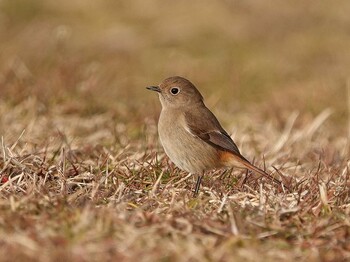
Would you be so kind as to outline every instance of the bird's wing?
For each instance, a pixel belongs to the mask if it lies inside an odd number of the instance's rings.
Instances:
[[[185,127],[188,132],[197,137],[201,139],[205,142],[219,149],[230,152],[234,154],[247,161],[241,154],[237,146],[231,138],[227,133],[222,127],[214,115],[210,110],[205,107],[203,108],[185,112]]]
[[[201,107],[194,110],[185,112],[185,129],[192,134],[192,135],[201,139],[205,142],[209,144],[218,149],[229,152],[239,157],[239,158],[244,161],[240,162],[247,168],[257,173],[270,179],[279,184],[281,184],[280,181],[259,168],[253,165],[245,158],[241,155],[238,148],[231,138],[224,129],[223,129],[218,121],[211,111],[205,107]]]

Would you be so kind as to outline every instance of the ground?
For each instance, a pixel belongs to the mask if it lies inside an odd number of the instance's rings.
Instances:
[[[2,0],[0,4],[0,240],[0,261],[296,261],[350,261],[350,99],[349,56],[350,4],[344,0],[335,5],[330,1],[314,2],[294,1],[272,2],[240,1],[203,2],[171,1],[100,1]],[[245,171],[236,169],[210,171],[206,174],[199,195],[193,198],[194,178],[174,166],[166,156],[158,140],[157,123],[160,107],[157,96],[144,88],[149,85],[155,85],[171,75],[182,75],[194,82],[204,95],[206,104],[214,112],[247,159],[283,181],[282,187]]]

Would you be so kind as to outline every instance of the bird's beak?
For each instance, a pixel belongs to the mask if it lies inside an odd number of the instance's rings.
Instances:
[[[161,92],[161,88],[160,90],[159,86],[149,86],[145,88],[149,89],[147,90],[155,91],[160,93]]]

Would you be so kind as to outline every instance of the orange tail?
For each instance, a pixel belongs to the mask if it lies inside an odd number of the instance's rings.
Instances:
[[[235,154],[234,153],[225,151],[227,152],[220,152],[220,157],[221,163],[225,166],[229,167],[233,167],[246,168],[254,172],[271,180],[280,185],[283,184],[279,180],[270,175],[261,169],[253,165],[246,159],[241,155]]]
[[[253,165],[247,161],[242,160],[242,162],[241,162],[246,168],[263,176],[271,180],[280,185],[281,185],[281,181],[280,181],[272,176],[261,169]]]

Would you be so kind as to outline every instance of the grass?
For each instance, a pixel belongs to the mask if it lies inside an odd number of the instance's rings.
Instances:
[[[314,3],[287,1],[273,4],[235,1],[198,3],[157,1],[146,4],[142,1],[71,1],[5,0],[0,3],[0,178],[0,261],[246,261],[345,261],[350,259],[349,120],[349,65],[349,5],[347,1]],[[193,199],[194,178],[178,169],[167,159],[159,143],[156,126],[160,107],[156,97],[145,90],[145,86],[156,84],[169,75],[182,75],[192,80],[202,92],[208,105],[215,113],[236,142],[245,157],[281,178],[289,188],[277,188],[265,179],[256,180],[243,170],[214,170],[206,175],[199,196]]]

